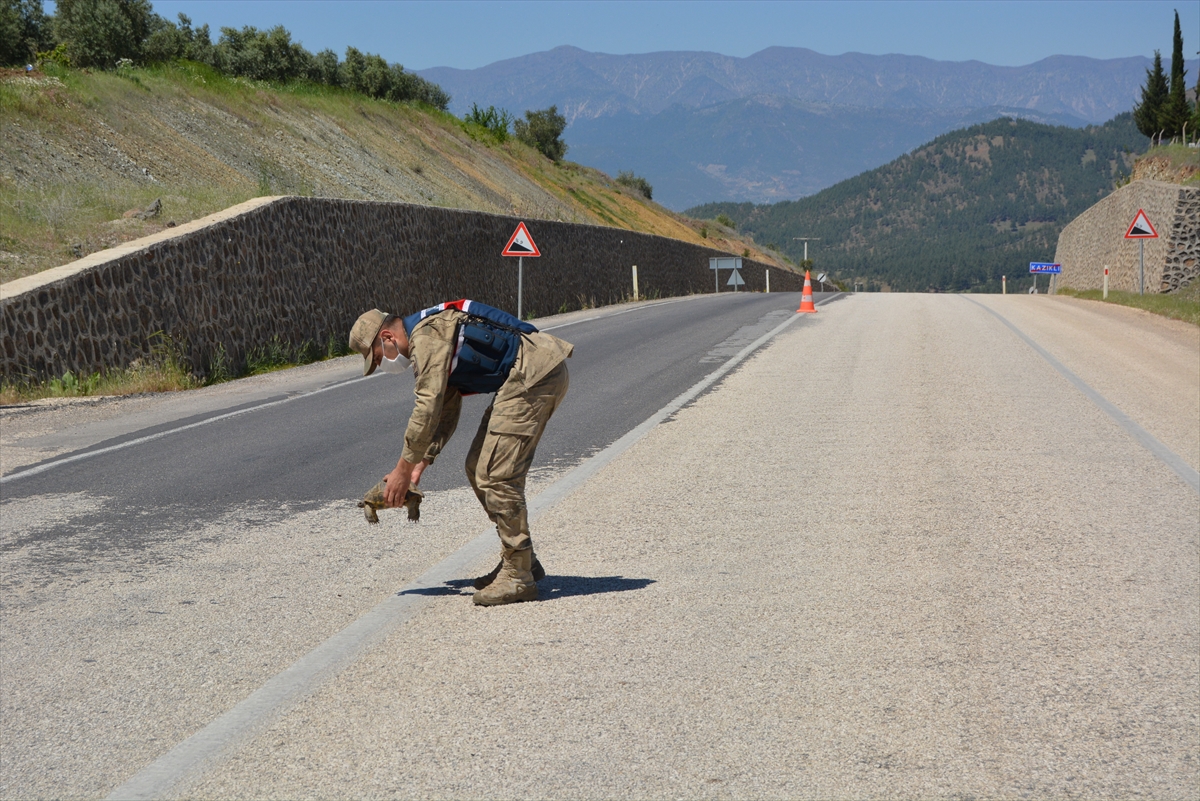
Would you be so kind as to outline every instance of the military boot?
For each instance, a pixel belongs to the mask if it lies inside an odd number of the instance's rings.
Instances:
[[[500,568],[495,579],[485,588],[474,594],[473,601],[476,605],[498,605],[538,599],[538,593],[531,569],[533,554],[532,549],[514,550],[503,548]]]
[[[503,559],[489,573],[474,579],[473,584],[476,590],[481,590],[487,587],[495,580],[503,565]],[[546,574],[544,569],[535,554],[533,554],[531,572],[535,582],[542,580]]]

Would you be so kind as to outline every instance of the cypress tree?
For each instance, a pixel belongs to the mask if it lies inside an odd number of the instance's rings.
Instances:
[[[1161,113],[1160,128],[1164,129],[1167,137],[1181,136],[1184,124],[1188,122],[1190,109],[1186,96],[1186,75],[1183,52],[1183,42],[1177,10],[1175,16],[1172,61],[1169,97]]]
[[[1200,136],[1200,76],[1198,76],[1197,83],[1193,90],[1193,98],[1191,122],[1189,124],[1189,138],[1194,141]]]
[[[1156,49],[1152,69],[1147,71],[1147,82],[1143,88],[1141,102],[1134,108],[1134,121],[1139,131],[1144,135],[1152,138],[1158,135],[1163,126],[1161,124],[1162,113],[1168,99],[1169,91],[1166,75],[1163,70],[1161,55]]]

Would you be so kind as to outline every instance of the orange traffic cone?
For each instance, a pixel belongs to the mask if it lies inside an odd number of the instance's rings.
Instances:
[[[805,281],[804,282],[801,303],[797,313],[816,313],[817,311],[814,304],[812,292],[810,271],[806,271]]]

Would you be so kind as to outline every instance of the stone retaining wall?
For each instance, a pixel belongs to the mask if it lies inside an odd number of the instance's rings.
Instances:
[[[122,366],[151,355],[157,332],[169,335],[198,376],[207,375],[222,349],[231,366],[243,364],[248,350],[276,337],[294,348],[308,341],[322,347],[333,337],[343,342],[356,316],[372,306],[402,315],[448,299],[467,297],[516,312],[518,260],[499,256],[518,218],[405,204],[287,197],[257,199],[212,216],[0,287],[2,375],[9,380],[54,378],[69,370],[82,374]],[[631,266],[637,264],[641,296],[664,297],[715,291],[708,257],[727,254],[672,239],[605,227],[533,220],[526,223],[543,256],[524,260],[524,311],[541,315],[618,301],[632,294]],[[771,268],[772,291],[799,291],[803,276]],[[763,290],[766,265],[745,260],[745,290]]]
[[[1200,188],[1149,180],[1138,180],[1118,189],[1082,214],[1062,230],[1054,259],[1062,265],[1062,272],[1054,283],[1055,288],[1098,289],[1102,287],[1104,266],[1109,265],[1109,289],[1138,292],[1139,243],[1123,238],[1139,209],[1145,210],[1160,237],[1144,241],[1145,291],[1149,293],[1167,293],[1187,285],[1200,272]]]

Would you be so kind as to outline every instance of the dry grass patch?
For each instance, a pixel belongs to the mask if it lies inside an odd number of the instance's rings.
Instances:
[[[45,398],[135,394],[174,391],[197,388],[203,384],[179,365],[176,361],[145,363],[137,362],[129,367],[80,377],[69,371],[59,378],[44,382],[0,382],[0,405],[11,405]]]
[[[1140,295],[1136,293],[1117,291],[1110,291],[1107,300],[1103,299],[1101,290],[1074,290],[1067,288],[1056,290],[1058,294],[1084,299],[1117,304],[1145,310],[1162,316],[1200,326],[1200,282],[1195,281],[1172,294],[1150,294]]]

